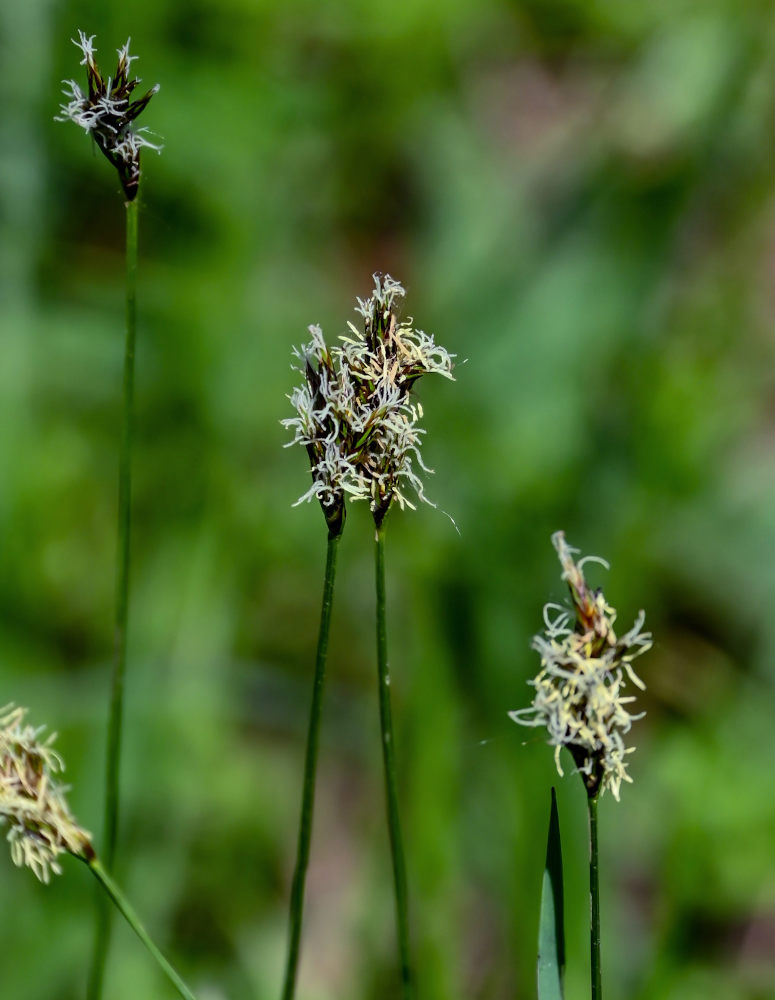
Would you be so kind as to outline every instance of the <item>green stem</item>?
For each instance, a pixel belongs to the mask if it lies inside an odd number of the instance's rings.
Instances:
[[[114,652],[110,699],[104,795],[104,854],[108,870],[114,870],[119,812],[119,778],[122,732],[129,592],[131,509],[131,461],[133,429],[136,323],[136,286],[138,243],[138,198],[125,202],[126,216],[126,327],[123,381],[123,403],[119,461],[119,485],[117,534],[118,538],[114,622]],[[97,909],[97,924],[88,990],[88,1000],[100,1000],[110,935],[111,911],[100,894]]]
[[[414,994],[410,957],[406,869],[400,826],[390,692],[390,683],[387,646],[385,576],[384,559],[384,524],[377,526],[375,555],[376,581],[378,676],[378,684],[383,760],[384,766],[388,825],[393,867],[398,942],[401,967],[402,993],[404,1000],[411,1000]]]
[[[133,908],[121,891],[96,858],[86,862],[109,897],[137,935],[170,981],[185,1000],[196,1000],[195,996],[172,966],[163,955],[148,934]]]
[[[590,884],[591,918],[590,943],[591,955],[591,992],[592,1000],[602,1000],[601,964],[600,927],[599,873],[598,826],[597,817],[598,795],[588,797],[590,841]]]
[[[116,847],[119,805],[119,774],[122,730],[129,592],[131,514],[131,461],[133,429],[136,323],[136,291],[138,228],[138,199],[126,203],[126,333],[123,384],[123,407],[119,467],[118,529],[118,554],[116,584],[114,630],[114,653],[108,737],[105,795],[105,859],[109,869],[113,871]]]
[[[112,913],[108,901],[103,893],[99,893],[96,900],[96,916],[95,935],[87,988],[87,1000],[100,1000],[102,994],[105,968],[110,934],[111,918]]]
[[[325,682],[325,672],[332,607],[338,545],[342,531],[336,534],[329,534],[312,698],[308,727],[300,823],[299,828],[296,863],[291,890],[288,951],[282,1000],[292,1000],[295,992],[298,968],[306,876],[309,859],[314,806],[314,799],[318,752],[321,711]]]

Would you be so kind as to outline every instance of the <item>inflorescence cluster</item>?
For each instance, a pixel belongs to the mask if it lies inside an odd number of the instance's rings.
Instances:
[[[133,129],[132,124],[159,89],[158,83],[139,99],[132,101],[130,96],[141,80],[129,77],[131,64],[137,57],[129,55],[130,38],[118,52],[118,62],[114,77],[103,78],[94,58],[94,35],[88,37],[79,30],[79,38],[72,41],[84,54],[80,64],[86,66],[89,92],[85,95],[76,81],[66,79],[64,93],[68,100],[60,106],[60,115],[56,117],[56,121],[72,121],[92,135],[99,148],[117,170],[127,199],[131,201],[136,197],[140,178],[140,150],[145,147],[158,151],[162,148],[148,139],[146,129]]]
[[[5,824],[9,827],[7,837],[14,863],[19,866],[28,866],[42,882],[49,882],[51,872],[59,874],[61,870],[57,860],[60,854],[66,852],[88,860],[93,854],[90,835],[77,824],[71,815],[65,797],[66,788],[56,781],[56,775],[64,770],[63,759],[52,749],[55,733],[42,742],[40,737],[45,727],[35,728],[25,723],[26,709],[11,705],[0,709],[0,825]]]
[[[368,501],[378,528],[393,501],[413,509],[408,493],[428,503],[419,473],[428,471],[420,455],[422,406],[410,397],[415,381],[424,374],[436,373],[452,379],[453,357],[429,335],[413,327],[412,319],[400,320],[397,310],[406,290],[390,276],[374,275],[375,289],[368,300],[358,299],[356,310],[363,319],[363,330],[348,322],[349,333],[340,338],[341,343],[329,349],[319,326],[310,326],[311,343],[293,351],[304,381],[288,396],[298,415],[281,422],[295,433],[289,445],[302,444],[308,451],[313,483],[297,503],[318,498],[332,534],[340,533],[345,515],[345,499]]]
[[[622,693],[628,680],[642,690],[645,686],[632,667],[632,660],[651,647],[651,635],[641,631],[646,615],[641,611],[631,629],[618,639],[614,630],[616,611],[607,602],[601,590],[590,590],[583,573],[583,563],[592,560],[608,565],[598,557],[590,556],[576,563],[572,557],[577,551],[567,545],[562,531],[552,536],[571,594],[572,611],[551,603],[544,607],[545,633],[534,637],[532,645],[541,656],[541,670],[530,683],[536,691],[531,707],[509,713],[513,720],[522,725],[547,728],[550,745],[554,745],[557,768],[561,776],[560,750],[567,747],[584,779],[588,795],[593,796],[609,788],[618,801],[622,781],[631,782],[625,759],[634,749],[626,746],[624,738],[634,721],[643,715],[630,715],[629,706],[635,699]]]

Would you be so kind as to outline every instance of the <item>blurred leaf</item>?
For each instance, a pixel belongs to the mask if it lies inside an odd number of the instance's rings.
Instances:
[[[546,860],[542,888],[539,929],[537,975],[539,1000],[564,1000],[563,984],[565,961],[563,881],[561,842],[555,788],[551,789],[551,805]]]

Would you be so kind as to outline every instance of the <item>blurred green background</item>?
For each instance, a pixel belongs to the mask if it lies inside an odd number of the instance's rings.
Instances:
[[[557,782],[567,868],[568,998],[588,996],[585,801],[578,778],[558,779],[541,736],[511,724],[506,711],[528,704],[543,602],[565,596],[549,534],[563,527],[573,545],[610,559],[611,573],[593,571],[627,627],[643,606],[656,646],[640,663],[648,715],[634,730],[633,784],[601,806],[604,968],[608,996],[636,1000],[760,1000],[775,997],[775,460],[775,11],[771,3],[478,0],[313,3],[272,0],[137,0],[132,4],[31,0],[0,4],[0,700],[30,705],[32,719],[58,730],[77,817],[99,835],[113,593],[118,424],[123,340],[123,206],[115,173],[74,125],[55,123],[61,79],[84,74],[70,37],[93,32],[105,71],[129,34],[139,76],[162,87],[143,117],[166,147],[143,161],[132,608],[119,880],[202,1000],[279,995],[325,543],[324,522],[317,506],[290,507],[309,482],[304,451],[284,448],[292,345],[304,342],[308,322],[338,336],[379,269],[408,286],[407,312],[460,357],[456,384],[427,378],[422,387],[430,495],[460,526],[430,508],[390,517],[388,558],[393,694],[421,1000],[534,998],[535,940],[550,784]],[[372,554],[368,511],[352,507],[341,551],[299,1000],[391,1000],[398,992],[374,682]],[[82,998],[92,933],[93,883],[74,861],[48,889],[7,861],[0,864],[2,995],[10,1000]],[[173,995],[129,931],[117,925],[106,997],[121,1000]]]

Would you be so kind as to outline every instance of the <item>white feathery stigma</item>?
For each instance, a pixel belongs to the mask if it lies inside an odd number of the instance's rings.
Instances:
[[[65,769],[62,759],[52,748],[55,734],[40,738],[45,727],[34,728],[25,722],[26,709],[9,705],[0,709],[0,825],[8,825],[7,839],[10,845],[12,859],[16,866],[28,866],[40,881],[48,883],[52,872],[60,874],[59,855],[66,852],[87,859],[94,856],[90,835],[77,824],[70,813],[65,796],[67,790],[55,777]]]
[[[130,38],[117,52],[118,60],[114,77],[104,78],[95,60],[94,35],[89,36],[79,30],[77,39],[72,39],[73,43],[82,53],[81,65],[86,65],[88,87],[86,94],[75,80],[65,80],[63,92],[66,99],[60,106],[60,113],[54,119],[58,121],[71,121],[93,137],[95,142],[106,157],[117,169],[128,200],[133,200],[137,193],[140,175],[140,152],[144,147],[159,152],[162,146],[148,139],[148,129],[133,127],[133,123],[160,87],[156,85],[138,99],[132,101],[131,94],[140,81],[129,77],[131,64],[137,57],[129,54]]]
[[[609,789],[618,801],[622,782],[632,782],[627,770],[627,758],[634,748],[626,745],[625,738],[634,722],[645,713],[631,714],[630,707],[636,698],[625,693],[629,682],[643,691],[645,686],[632,667],[632,661],[652,646],[651,634],[642,631],[645,615],[641,610],[631,629],[618,639],[614,629],[616,611],[607,602],[601,590],[591,590],[584,579],[583,564],[592,560],[608,564],[594,556],[574,562],[575,550],[567,545],[562,531],[552,536],[571,595],[572,608],[550,603],[544,607],[545,633],[534,636],[532,645],[541,657],[541,670],[529,683],[536,691],[530,707],[508,713],[513,720],[523,726],[547,728],[549,745],[554,746],[558,772],[563,775],[559,754],[563,746],[569,750],[591,797]]]
[[[304,348],[293,350],[298,363],[295,367],[305,378],[289,397],[297,416],[281,421],[294,435],[290,444],[302,444],[308,450],[313,483],[296,503],[318,499],[330,524],[341,518],[345,498],[366,501],[379,524],[393,501],[402,507],[415,508],[411,497],[427,502],[420,473],[431,471],[421,462],[420,445],[424,431],[418,424],[423,408],[409,395],[415,381],[424,374],[437,373],[452,379],[453,357],[430,336],[413,328],[412,320],[398,321],[396,303],[406,295],[402,286],[390,276],[374,275],[375,287],[369,300],[358,299],[356,310],[363,318],[363,332],[348,322],[350,335],[340,337],[340,343],[329,349],[319,326],[309,327],[310,341]]]

